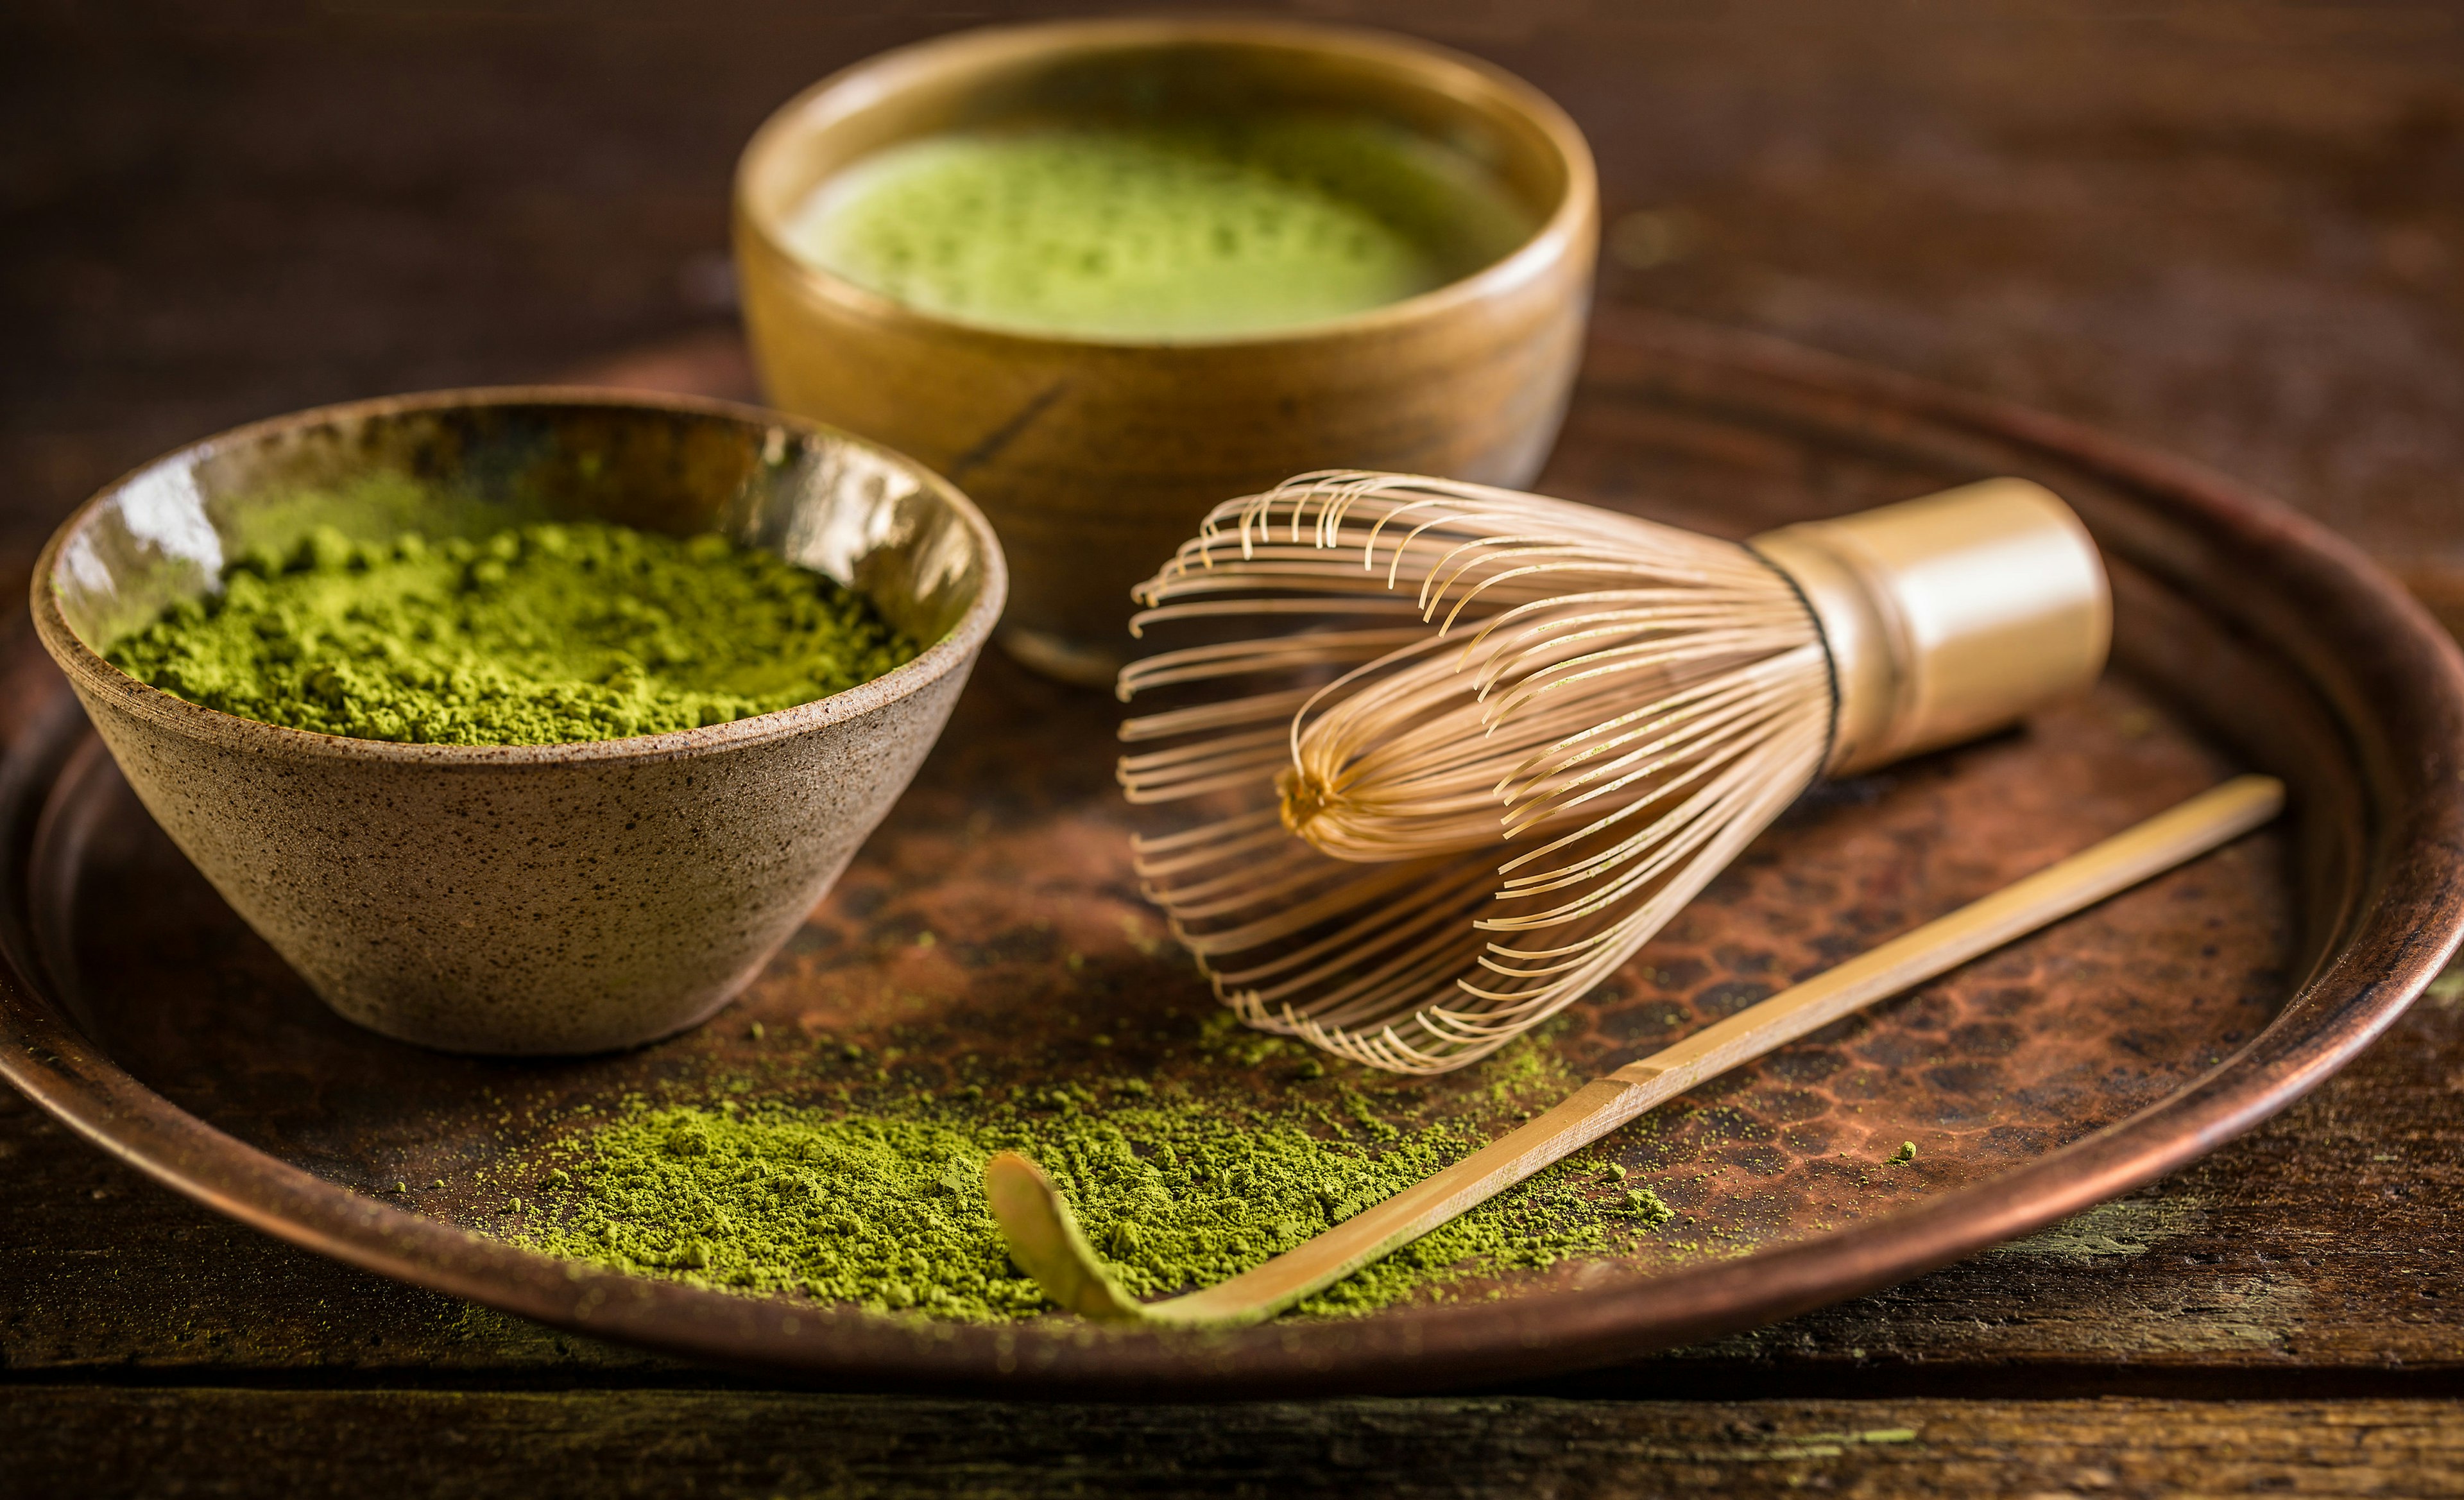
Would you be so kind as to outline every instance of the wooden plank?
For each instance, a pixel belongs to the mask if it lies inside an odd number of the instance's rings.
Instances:
[[[1366,0],[1342,13],[1427,34],[1512,67],[1561,99],[1595,141],[1610,224],[1602,297],[1752,327],[2112,426],[2272,488],[2404,562],[2464,563],[2451,544],[2426,550],[2463,456],[2464,16],[2442,5],[2317,7],[2211,0],[2112,12],[1994,0],[1847,11],[1815,0],[1678,12],[1598,0],[1503,6]],[[0,528],[22,558],[76,498],[148,454],[240,419],[384,390],[541,377],[623,345],[728,316],[724,200],[734,157],[761,115],[814,77],[876,49],[951,27],[1057,8],[1018,0],[956,11],[748,0],[725,7],[644,7],[589,36],[517,7],[333,8],[280,24],[15,6],[0,22],[0,121],[18,147],[0,294],[15,357],[0,369]]]
[[[1871,1401],[1610,1403],[1508,1399],[1261,1403],[1219,1408],[1009,1405],[788,1393],[153,1390],[68,1387],[17,1391],[0,1408],[0,1446],[23,1493],[167,1495],[235,1491],[299,1496],[393,1491],[437,1496],[1557,1496],[1823,1492],[1848,1495],[2238,1493],[2280,1489],[2317,1496],[2464,1492],[2464,1411],[2449,1401]]]
[[[2195,5],[2110,16],[1991,4],[1835,12],[1822,1],[1677,15],[1599,2],[1528,7],[1352,7],[1499,58],[1564,99],[1599,143],[1612,227],[1602,297],[1755,327],[2107,424],[2258,481],[2366,541],[2452,606],[2458,561],[2452,478],[2464,465],[2464,25],[2444,9]],[[12,332],[0,389],[0,586],[18,588],[43,534],[84,492],[153,452],[239,419],[383,389],[539,377],[615,346],[724,320],[723,197],[730,159],[759,114],[822,70],[950,21],[919,12],[752,4],[641,15],[591,34],[497,11],[339,11],[282,27],[85,19],[76,7],[9,15],[0,48],[0,129],[24,149],[0,190],[15,214],[0,252],[0,316]],[[1600,1391],[1788,1382],[1842,1391],[1931,1379],[1949,1389],[2081,1380],[2452,1377],[2464,1360],[2456,1203],[2464,1176],[2464,1019],[2453,991],[2422,1007],[2355,1069],[2268,1129],[2149,1192],[2037,1241],[1859,1301],[1585,1383]],[[12,1380],[134,1371],[167,1379],[681,1379],[662,1362],[510,1324],[290,1251],[150,1187],[0,1098],[0,1355]],[[108,1451],[116,1413],[167,1464],[194,1423],[263,1428],[298,1455],[316,1431],[308,1407],[11,1387],[0,1401],[13,1443]],[[2162,1443],[2188,1419],[2162,1406],[2035,1404],[1992,1419]],[[441,1480],[441,1461],[385,1445],[385,1409],[329,1396],[324,1429]],[[2191,1407],[2234,1431],[2222,1459],[2257,1451],[2283,1407]],[[506,1397],[468,1399],[507,1412],[496,1432],[568,1430]],[[1273,1448],[1258,1466],[1342,1463],[1335,1446]],[[800,1437],[869,1443],[861,1407]],[[697,1441],[645,1416],[600,1433]],[[2311,1425],[2357,1451],[2375,1439],[2321,1418]],[[1565,1480],[1560,1492],[1615,1492],[1611,1476]],[[545,1445],[580,1474],[595,1455]]]

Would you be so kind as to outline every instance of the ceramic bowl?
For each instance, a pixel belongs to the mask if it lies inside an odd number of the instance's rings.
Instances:
[[[1520,487],[1534,478],[1554,440],[1580,352],[1598,234],[1595,165],[1578,129],[1545,95],[1489,65],[1420,42],[1374,33],[1278,22],[1140,19],[1043,24],[969,32],[885,54],[830,77],[781,108],[750,141],[736,179],[735,237],[745,319],[768,400],[893,445],[965,486],[995,521],[1014,567],[1014,589],[1001,641],[1028,664],[1064,678],[1106,684],[1125,653],[1130,587],[1162,562],[1213,504],[1313,468],[1354,467],[1434,474]],[[1282,107],[1365,111],[1481,163],[1539,227],[1501,259],[1422,296],[1283,332],[1159,343],[1011,332],[921,314],[798,259],[784,248],[782,226],[820,183],[860,157],[920,135],[1028,121],[1217,114]]]
[[[495,1053],[582,1053],[643,1043],[696,1024],[726,1004],[797,927],[903,789],[940,731],[1003,602],[1006,565],[988,524],[960,492],[910,458],[847,434],[749,408],[579,390],[522,389],[408,396],[314,410],[230,431],[154,461],[92,498],[56,532],[38,563],[31,600],[35,626],[137,795],[234,909],[342,1015],[385,1034],[442,1048]],[[772,549],[858,589],[926,650],[890,674],[812,703],[727,724],[609,741],[539,746],[441,746],[352,739],[279,727],[200,707],[132,679],[98,653],[173,602],[215,589],[223,559],[330,523],[355,539],[478,534],[539,518],[599,518],[677,535],[715,530]]]

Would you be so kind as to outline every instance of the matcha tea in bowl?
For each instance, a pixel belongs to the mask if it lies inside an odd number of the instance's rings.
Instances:
[[[518,389],[407,396],[298,413],[209,438],[139,470],[88,501],[55,534],[37,565],[32,600],[35,627],[135,793],[227,901],[342,1016],[396,1038],[451,1050],[513,1054],[587,1053],[645,1043],[699,1023],[741,990],[825,892],[910,780],[939,733],[1003,604],[1007,569],[988,523],[959,491],[902,454],[816,424],[727,404],[583,390]]]
[[[1594,164],[1579,131],[1545,95],[1485,63],[1404,37],[1283,21],[1140,19],[1046,23],[963,33],[882,55],[823,81],[778,111],[746,147],[736,181],[736,242],[748,331],[770,401],[912,452],[978,497],[1001,533],[1014,573],[1001,641],[1014,655],[1056,676],[1107,685],[1125,653],[1129,591],[1213,503],[1316,468],[1373,467],[1520,486],[1534,477],[1554,440],[1580,351],[1598,231]]]

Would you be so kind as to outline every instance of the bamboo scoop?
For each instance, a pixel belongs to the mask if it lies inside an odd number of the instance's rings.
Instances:
[[[1137,1303],[1112,1279],[1089,1247],[1065,1201],[1033,1162],[1012,1152],[994,1156],[985,1168],[986,1193],[1016,1265],[1033,1276],[1063,1309],[1091,1319],[1183,1326],[1234,1326],[1269,1318],[1698,1084],[2197,856],[2270,821],[2282,806],[2283,785],[2272,777],[2242,776],[1691,1035],[1683,1041],[1589,1083],[1554,1108],[1448,1168],[1225,1283],[1154,1304]]]

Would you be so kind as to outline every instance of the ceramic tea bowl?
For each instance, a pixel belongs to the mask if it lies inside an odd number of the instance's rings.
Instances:
[[[1422,473],[1521,487],[1536,475],[1555,438],[1583,343],[1599,222],[1594,162],[1578,128],[1538,90],[1479,60],[1393,34],[1275,21],[1156,18],[1050,23],[973,31],[887,53],[825,79],[780,109],[748,143],[736,177],[735,241],[746,324],[769,401],[913,452],[979,498],[999,530],[1015,575],[1001,643],[1032,667],[1070,680],[1108,685],[1128,648],[1129,589],[1165,561],[1213,504],[1315,468],[1353,467]],[[1165,121],[1281,109],[1353,112],[1397,125],[1482,168],[1537,228],[1500,257],[1429,292],[1348,316],[1259,334],[1148,342],[1009,331],[920,313],[799,258],[788,250],[785,224],[820,183],[864,156],[925,135],[1028,124]]]
[[[147,465],[89,500],[55,535],[36,567],[32,603],[35,627],[138,796],[224,896],[341,1014],[387,1035],[447,1049],[505,1053],[584,1053],[646,1042],[701,1022],[746,984],[827,889],[909,781],[938,734],[1004,601],[1006,564],[988,524],[957,489],[907,457],[847,434],[749,408],[582,390],[520,389],[408,396],[309,411],[220,434]],[[485,534],[522,520],[598,518],[677,535],[715,530],[769,548],[857,589],[925,650],[878,679],[812,703],[731,723],[624,739],[542,746],[437,746],[343,739],[272,725],[194,705],[121,673],[99,653],[174,602],[218,588],[222,560],[331,524],[354,539]]]

